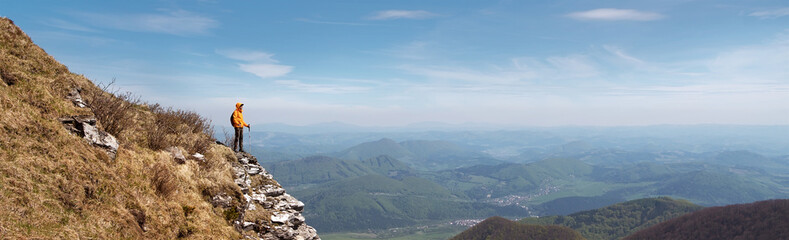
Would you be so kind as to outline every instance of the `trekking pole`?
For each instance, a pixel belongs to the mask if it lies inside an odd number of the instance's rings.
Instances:
[[[252,149],[253,143],[251,137],[251,127],[248,127],[248,131],[249,145],[249,150],[250,154],[252,153]]]

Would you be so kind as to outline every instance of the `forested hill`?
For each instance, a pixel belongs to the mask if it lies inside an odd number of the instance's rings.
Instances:
[[[661,223],[628,236],[623,239],[630,240],[674,239],[679,240],[686,239],[690,240],[709,239],[789,239],[789,199],[781,199],[779,200],[769,200],[746,204],[739,204],[720,207],[710,207]]]
[[[584,239],[579,233],[569,228],[562,226],[546,226],[527,224],[515,222],[501,217],[491,217],[485,220],[450,239],[451,240],[510,240],[514,239],[549,240],[558,239],[567,240]]]
[[[616,204],[602,208],[571,214],[567,216],[552,216],[536,218],[525,218],[518,221],[524,223],[547,225],[560,225],[569,227],[577,231],[588,239],[618,239],[636,231],[685,214],[691,212],[701,209],[702,207],[683,200],[677,200],[665,197],[634,200]]]

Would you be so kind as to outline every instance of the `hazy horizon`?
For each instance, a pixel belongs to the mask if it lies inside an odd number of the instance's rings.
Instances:
[[[296,124],[285,122],[266,122],[260,123],[256,126],[266,127],[275,126],[299,128],[300,127],[311,127],[332,126],[347,127],[363,129],[408,129],[412,128],[419,129],[426,129],[435,128],[439,129],[462,130],[465,126],[474,129],[510,130],[531,129],[551,129],[574,128],[647,128],[672,127],[688,128],[701,127],[716,127],[733,128],[742,127],[746,128],[750,127],[765,128],[788,128],[789,124],[729,124],[707,123],[683,124],[641,124],[619,125],[584,125],[580,124],[574,125],[536,125],[500,124],[485,122],[464,122],[454,123],[450,122],[430,121],[412,122],[408,123],[387,125],[363,124],[357,124],[340,121],[330,121],[326,122],[321,122],[302,124]],[[217,127],[228,127],[230,126],[221,122],[212,124]],[[266,129],[256,129],[256,131],[266,131]]]

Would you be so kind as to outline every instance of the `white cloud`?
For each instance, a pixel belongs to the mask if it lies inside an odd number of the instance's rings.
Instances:
[[[770,10],[754,12],[748,15],[751,16],[758,17],[766,19],[767,18],[776,18],[785,16],[789,16],[789,8],[782,8],[778,9]]]
[[[399,69],[411,74],[426,77],[433,80],[451,80],[465,82],[475,82],[477,83],[482,82],[486,83],[505,82],[515,80],[514,78],[504,76],[498,73],[488,73],[457,67],[435,66],[418,66],[407,65],[398,67]]]
[[[178,35],[198,35],[207,34],[209,30],[218,27],[219,23],[214,19],[183,10],[162,10],[163,13],[153,14],[120,14],[98,13],[87,13],[77,14],[77,16],[86,22],[98,26],[128,31],[143,32],[151,32]]]
[[[574,54],[566,56],[551,56],[541,60],[528,57],[520,57],[511,59],[514,69],[510,74],[516,74],[523,80],[578,80],[592,78],[601,75],[597,65],[589,56],[582,54]]]
[[[436,45],[432,42],[420,41],[413,41],[403,45],[399,45],[394,47],[390,49],[383,50],[382,53],[390,56],[407,59],[414,60],[421,60],[428,59],[432,53],[431,49]]]
[[[49,31],[39,32],[31,31],[30,34],[35,34],[37,40],[47,39],[58,42],[62,43],[69,42],[69,44],[76,44],[93,46],[102,45],[113,45],[127,44],[129,43],[115,39],[102,37],[92,36],[88,34],[74,33],[63,31]]]
[[[545,60],[549,62],[557,74],[566,74],[565,78],[586,78],[593,77],[599,75],[599,73],[593,62],[589,60],[586,56],[582,55],[573,55],[569,56],[562,56],[550,57]]]
[[[263,79],[281,77],[286,75],[293,71],[293,66],[278,64],[280,62],[273,58],[274,54],[265,52],[245,49],[219,49],[214,52],[230,59],[246,62],[239,64],[240,70],[251,73]]]
[[[635,57],[631,56],[628,54],[622,49],[618,47],[609,45],[604,45],[603,47],[605,50],[621,59],[625,60],[628,62],[636,64],[644,64],[644,61]]]
[[[646,12],[630,9],[601,8],[587,11],[575,12],[565,15],[571,18],[579,20],[591,20],[614,21],[622,20],[631,21],[649,21],[658,20],[664,18],[664,15],[656,13],[650,12]]]
[[[286,86],[290,88],[305,92],[318,93],[340,94],[345,93],[351,93],[364,92],[370,89],[366,87],[354,86],[346,86],[331,84],[312,84],[304,83],[300,81],[296,80],[278,80],[274,82],[274,83]]]
[[[231,59],[243,61],[253,62],[272,63],[278,63],[278,61],[273,59],[274,54],[258,51],[254,51],[239,49],[220,49],[215,51],[216,53]]]
[[[66,30],[85,32],[96,32],[96,30],[88,27],[71,22],[59,19],[51,19],[47,21],[42,22],[44,23],[43,24],[54,27]]]
[[[369,24],[363,23],[345,22],[325,21],[314,20],[305,18],[297,18],[296,21],[298,21],[308,23],[318,24],[335,25],[357,26],[368,26],[372,24]]]
[[[760,83],[780,82],[789,83],[789,70],[786,69],[789,64],[789,36],[783,36],[783,38],[778,39],[768,44],[741,47],[725,51],[718,54],[715,58],[708,60],[706,66],[714,77],[731,81],[741,82]]]
[[[272,64],[259,64],[254,63],[250,64],[239,64],[240,70],[251,73],[259,77],[264,79],[268,78],[272,78],[284,76],[291,72],[293,68],[292,66]]]
[[[375,20],[381,20],[402,19],[424,19],[431,18],[437,16],[437,14],[422,10],[388,10],[384,11],[380,11],[375,13],[370,19]]]

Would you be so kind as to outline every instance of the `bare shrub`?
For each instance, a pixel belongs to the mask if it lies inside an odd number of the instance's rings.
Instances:
[[[166,164],[162,162],[159,162],[152,167],[152,171],[153,175],[151,180],[153,187],[159,195],[164,197],[168,197],[178,188],[177,179],[172,172],[173,170]]]
[[[136,208],[131,208],[133,209],[129,209],[129,212],[133,217],[135,221],[141,229],[145,229],[146,216],[143,210]]]
[[[232,135],[236,133],[231,134],[225,127],[222,127],[223,134],[224,138],[224,141],[223,142],[225,146],[231,147],[233,143],[234,135]]]
[[[86,101],[88,105],[92,110],[97,119],[105,131],[117,137],[124,131],[133,127],[135,123],[133,116],[134,106],[140,103],[139,97],[135,96],[130,92],[119,92],[119,90],[110,88],[112,84],[116,81],[114,80],[106,85],[98,84],[99,89],[92,89],[85,92]]]
[[[0,69],[0,79],[4,82],[9,86],[15,85],[18,80],[19,77],[15,74],[10,73],[8,70],[1,68]]]
[[[160,150],[170,146],[184,146],[188,152],[205,152],[213,141],[213,129],[211,125],[211,121],[194,112],[177,109],[167,108],[162,108],[159,104],[155,104],[149,107],[155,118],[154,126],[148,129],[149,148],[156,150]]]

